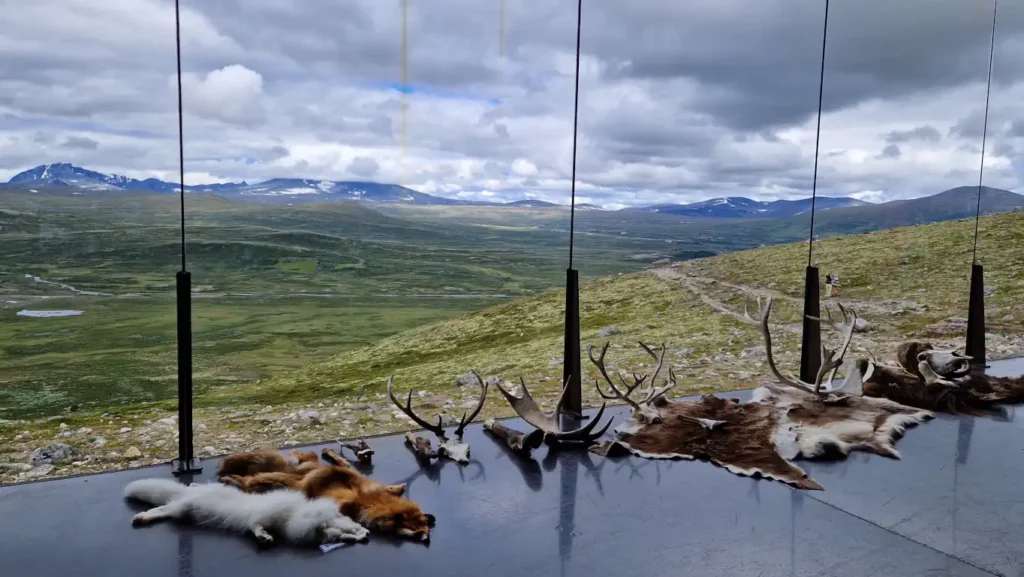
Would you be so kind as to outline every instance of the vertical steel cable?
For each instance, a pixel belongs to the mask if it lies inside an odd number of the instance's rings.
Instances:
[[[819,156],[821,123],[823,96],[823,82],[825,67],[825,63],[829,1],[825,1],[825,12],[823,29],[821,61],[819,80],[819,93],[816,138],[814,166],[812,185],[812,205],[809,235],[808,262],[808,267],[812,266],[814,227],[816,200],[816,190]]]
[[[581,24],[582,20],[582,0],[578,0],[577,34],[576,41],[575,95],[574,112],[573,138],[572,173],[571,196],[570,235],[569,252],[569,268],[573,269],[574,233],[575,199],[576,177],[577,140],[578,128],[579,87],[580,67]]]
[[[985,155],[991,86],[993,68],[996,22],[998,4],[998,0],[994,0],[991,34],[987,84],[982,141],[981,159],[979,176],[973,250],[972,264],[977,264],[977,252],[979,235],[980,217],[980,209],[983,186],[984,161]]]

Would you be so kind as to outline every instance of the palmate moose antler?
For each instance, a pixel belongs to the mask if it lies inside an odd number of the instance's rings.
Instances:
[[[583,427],[569,431],[560,431],[559,418],[567,389],[568,380],[564,384],[553,412],[546,413],[541,410],[527,388],[523,379],[520,377],[521,398],[505,390],[499,382],[496,387],[501,392],[515,412],[528,423],[543,432],[543,441],[550,446],[568,442],[590,444],[594,442],[604,434],[612,423],[610,418],[601,429],[593,431],[603,416],[606,404],[602,404],[596,415]]]
[[[830,378],[828,387],[823,390],[822,385],[825,377],[840,367],[850,344],[857,318],[856,312],[840,304],[838,305],[843,315],[843,321],[839,323],[831,320],[831,312],[829,323],[842,333],[842,345],[835,351],[828,349],[823,342],[821,348],[822,363],[818,371],[813,384],[784,375],[777,367],[773,358],[772,345],[769,323],[772,301],[769,296],[763,304],[759,296],[757,300],[760,313],[760,320],[753,320],[744,306],[744,318],[752,324],[758,326],[764,338],[768,365],[773,374],[782,384],[794,387],[817,395],[840,392],[853,395],[861,395],[861,377],[856,370],[850,370],[843,384],[838,387],[832,387]],[[821,318],[807,317],[820,322]]]
[[[488,385],[475,371],[471,371],[481,389],[479,401],[471,414],[464,413],[452,437],[448,437],[442,424],[442,415],[436,415],[438,423],[432,424],[417,416],[411,407],[412,395],[412,390],[410,390],[404,407],[393,394],[393,376],[389,378],[387,385],[387,392],[393,403],[406,415],[425,430],[434,434],[439,441],[438,456],[446,457],[462,464],[469,463],[470,448],[468,444],[463,443],[462,439],[465,428],[479,413],[484,405],[488,390]],[[429,442],[410,433],[406,435],[407,440],[419,456],[428,458],[432,456]]]
[[[598,358],[594,358],[592,346],[588,347],[588,357],[597,368],[609,387],[611,392],[607,393],[601,388],[599,381],[595,379],[595,385],[602,398],[609,400],[622,400],[631,406],[633,410],[633,418],[642,423],[655,423],[660,422],[660,414],[657,407],[665,402],[665,394],[677,385],[675,375],[670,367],[669,371],[668,384],[662,387],[657,387],[657,378],[662,369],[666,350],[664,343],[660,346],[660,354],[654,352],[652,348],[641,342],[640,346],[657,361],[656,367],[648,387],[641,388],[647,378],[647,374],[640,376],[633,372],[633,385],[627,384],[621,373],[617,375],[622,385],[622,390],[617,386],[608,374],[604,361],[605,355],[610,345],[607,341],[600,351]],[[629,398],[636,389],[640,389],[640,402]]]

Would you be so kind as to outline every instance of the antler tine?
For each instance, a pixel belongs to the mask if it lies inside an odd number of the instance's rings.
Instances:
[[[821,348],[823,361],[816,377],[814,388],[817,394],[820,390],[821,383],[826,375],[831,371],[834,377],[835,370],[841,366],[853,336],[853,332],[856,325],[857,315],[853,309],[845,307],[840,303],[836,303],[843,316],[843,323],[832,323],[834,327],[842,332],[842,343],[839,349],[834,351],[827,348],[822,343]]]
[[[477,381],[481,388],[480,398],[476,406],[471,415],[467,416],[466,411],[464,414],[457,428],[454,433],[454,437],[461,439],[465,428],[479,413],[484,405],[488,390],[488,384],[473,370],[470,371]]]
[[[603,402],[598,411],[585,426],[575,430],[563,432],[555,432],[550,435],[558,441],[571,441],[592,442],[601,437],[607,431],[614,419],[609,419],[602,428],[596,432],[592,432],[602,418],[607,404]]]
[[[677,386],[676,376],[671,366],[669,369],[669,382],[663,387],[659,388],[651,387],[651,390],[643,402],[643,404],[648,404],[653,405],[669,391]]]
[[[607,370],[604,363],[604,357],[609,347],[610,343],[606,342],[602,348],[599,357],[595,359],[593,353],[593,346],[588,346],[588,356],[592,363],[598,368],[600,373],[614,393],[606,394],[599,385],[599,380],[595,379],[595,385],[600,395],[607,400],[622,400],[638,411],[642,410],[640,404],[628,397],[643,381],[636,383],[631,389],[623,380],[623,386],[627,389],[624,394],[614,383],[608,374]],[[619,374],[620,380],[622,379],[621,373]]]
[[[654,351],[648,346],[642,342],[639,342],[640,346],[657,361],[657,365],[649,383],[650,385],[644,402],[650,402],[652,397],[650,396],[656,388],[658,377],[662,369],[666,350],[665,342],[661,344],[660,356],[654,353]]]
[[[776,365],[773,356],[771,335],[769,325],[769,321],[773,300],[770,296],[766,298],[763,305],[759,294],[757,300],[760,311],[760,321],[756,322],[765,341],[766,359],[770,369],[773,374],[780,383],[810,392],[813,392],[813,387],[794,379],[784,376]],[[749,315],[745,313],[748,319],[752,320]]]
[[[393,393],[393,383],[394,377],[393,375],[388,378],[387,389],[388,395],[394,404],[405,414],[425,430],[433,433],[440,438],[445,438],[441,416],[437,414],[437,424],[433,425],[416,415],[411,408],[412,390],[410,390],[405,406],[400,403]]]

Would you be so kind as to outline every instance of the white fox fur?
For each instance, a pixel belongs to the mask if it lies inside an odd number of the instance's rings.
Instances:
[[[164,519],[189,519],[196,523],[241,532],[251,532],[262,545],[273,543],[271,532],[281,535],[289,542],[297,544],[347,542],[361,541],[367,538],[368,530],[340,512],[337,502],[330,498],[307,499],[300,491],[282,490],[259,494],[244,493],[236,488],[219,484],[194,484],[186,486],[169,479],[142,479],[131,482],[125,489],[125,496],[158,506],[133,516],[132,525],[145,524]]]

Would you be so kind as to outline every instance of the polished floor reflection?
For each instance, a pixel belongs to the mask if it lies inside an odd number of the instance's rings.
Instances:
[[[536,451],[536,459],[518,458],[474,425],[466,430],[473,461],[465,467],[447,461],[427,469],[419,468],[399,436],[374,439],[375,459],[372,476],[388,482],[409,482],[409,495],[439,519],[430,546],[380,539],[326,553],[286,548],[259,551],[246,537],[168,524],[135,529],[130,526],[132,508],[121,499],[121,490],[133,478],[170,475],[166,466],[0,488],[0,574],[23,576],[108,576],[341,575],[629,576],[634,575],[754,576],[1019,575],[1024,569],[1024,502],[1014,491],[1024,477],[1024,432],[1011,407],[1002,416],[982,419],[943,417],[909,432],[898,444],[902,462],[859,453],[843,463],[801,463],[826,489],[821,492],[799,492],[775,482],[742,478],[705,463],[602,458],[588,453]],[[993,372],[1020,374],[1023,363],[993,363]],[[201,483],[216,469],[216,461],[206,461]]]

